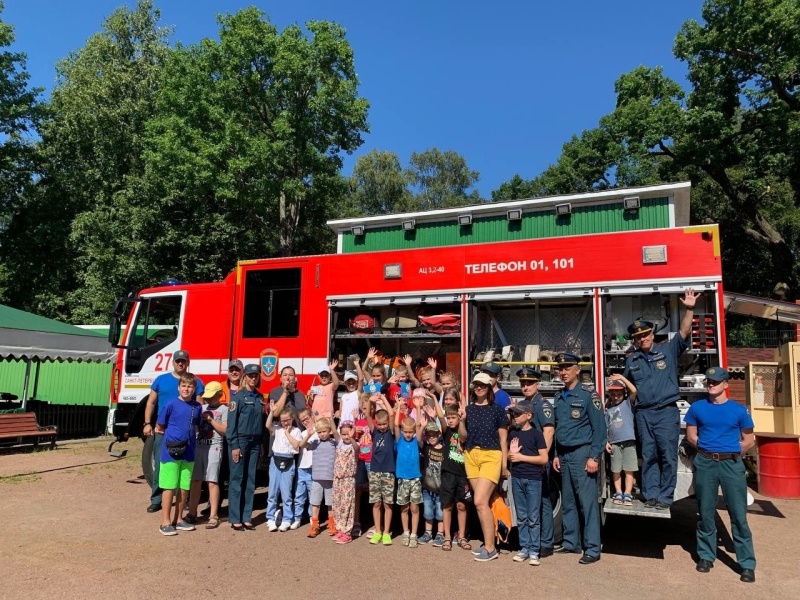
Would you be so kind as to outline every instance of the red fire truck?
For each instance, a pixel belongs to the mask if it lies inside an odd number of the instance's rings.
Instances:
[[[191,284],[172,282],[119,299],[111,320],[110,340],[119,349],[113,373],[109,427],[119,441],[141,435],[145,399],[153,378],[172,369],[171,358],[179,348],[191,353],[191,371],[206,381],[225,379],[229,359],[262,364],[262,392],[278,385],[279,372],[285,365],[295,368],[301,389],[307,390],[323,367],[336,358],[344,369],[350,355],[365,356],[368,347],[377,346],[385,356],[435,357],[440,368],[456,373],[465,388],[471,372],[491,356],[503,366],[501,384],[513,396],[520,394],[515,372],[524,364],[537,365],[545,376],[540,391],[551,396],[562,386],[550,370],[555,352],[570,351],[582,356],[583,381],[594,383],[602,396],[605,376],[621,371],[630,342],[624,336],[628,323],[639,317],[657,322],[661,340],[676,334],[680,323],[679,297],[688,286],[700,292],[690,349],[681,360],[681,384],[687,400],[698,392],[696,376],[709,366],[726,364],[722,302],[720,240],[715,224],[438,247],[242,261],[222,282]],[[419,325],[419,316],[456,314],[461,324],[446,330]],[[683,462],[676,498],[691,494],[691,465]]]

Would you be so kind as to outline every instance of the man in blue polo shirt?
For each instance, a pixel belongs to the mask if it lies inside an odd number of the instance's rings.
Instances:
[[[189,353],[184,350],[179,350],[172,355],[173,372],[165,373],[155,378],[152,384],[145,408],[144,423],[142,433],[145,437],[154,436],[154,443],[153,456],[155,457],[153,475],[151,486],[151,500],[146,512],[153,513],[161,511],[161,490],[159,483],[161,448],[164,436],[155,432],[153,425],[156,418],[162,411],[168,402],[179,397],[178,389],[181,375],[186,374],[189,368]],[[204,383],[196,377],[196,398],[201,397],[204,391]]]
[[[642,492],[646,506],[667,511],[672,504],[677,478],[678,446],[680,430],[678,368],[679,357],[687,350],[697,296],[691,288],[686,288],[684,296],[681,300],[686,309],[678,334],[666,343],[654,344],[654,323],[643,320],[636,320],[627,328],[637,347],[626,360],[623,376],[636,386],[638,393],[635,419],[642,448]]]
[[[697,551],[699,559],[696,566],[697,572],[706,573],[712,568],[717,554],[717,540],[715,519],[718,491],[721,485],[731,523],[732,535],[737,561],[741,570],[740,581],[754,583],[756,562],[751,532],[747,523],[747,486],[742,456],[754,446],[753,421],[744,406],[727,398],[729,372],[723,368],[713,367],[705,372],[708,396],[693,403],[684,419],[687,426],[686,437],[688,442],[697,448],[697,455],[694,460],[695,474],[695,487],[699,510],[697,529]]]

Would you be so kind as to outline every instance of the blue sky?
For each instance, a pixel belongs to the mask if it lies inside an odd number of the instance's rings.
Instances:
[[[216,15],[256,4],[279,27],[315,19],[341,22],[354,49],[362,95],[372,103],[369,118],[371,129],[362,147],[344,165],[348,175],[357,156],[374,148],[396,151],[405,165],[411,152],[433,147],[455,150],[465,156],[471,168],[480,172],[479,190],[484,197],[517,172],[527,179],[536,175],[557,159],[563,143],[576,133],[596,126],[599,118],[614,109],[613,84],[617,77],[639,65],[662,66],[668,75],[684,83],[684,66],[672,57],[673,40],[684,20],[700,18],[701,0],[654,2],[639,0],[496,1],[414,0],[403,2],[296,0],[279,2],[227,0],[160,0],[162,24],[175,27],[173,39],[187,45],[218,34]],[[55,81],[54,63],[85,43],[117,5],[135,5],[134,0],[6,0],[2,19],[15,27],[15,49],[26,52],[33,85],[51,88]]]

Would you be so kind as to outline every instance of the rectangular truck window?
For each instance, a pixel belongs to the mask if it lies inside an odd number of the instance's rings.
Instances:
[[[246,273],[244,297],[244,312],[242,338],[264,338],[299,337],[301,268],[290,269],[252,270]]]

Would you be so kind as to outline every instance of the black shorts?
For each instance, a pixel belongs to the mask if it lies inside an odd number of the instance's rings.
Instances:
[[[448,506],[458,502],[464,502],[471,501],[472,495],[466,475],[455,474],[445,471],[441,471],[441,483],[439,492],[440,500],[442,506]]]

